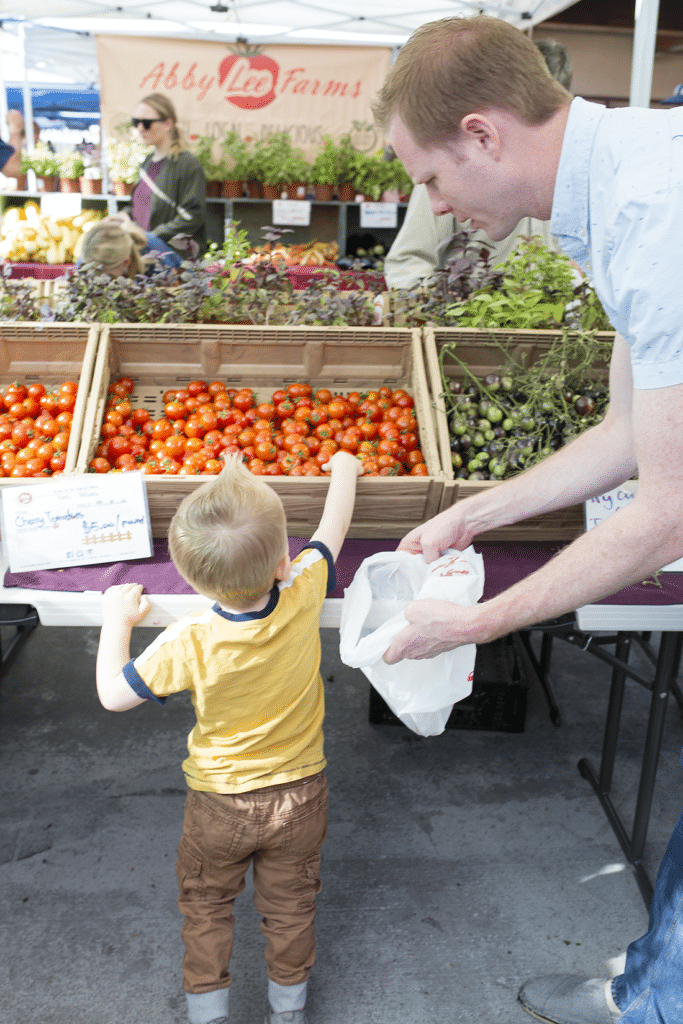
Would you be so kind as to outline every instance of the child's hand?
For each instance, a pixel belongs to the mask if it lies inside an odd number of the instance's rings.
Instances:
[[[321,467],[324,472],[331,472],[335,465],[345,464],[348,466],[354,465],[358,476],[362,475],[363,471],[362,463],[360,459],[349,452],[339,450],[333,454],[329,461]]]
[[[108,588],[103,595],[103,617],[116,617],[121,622],[131,627],[136,625],[149,612],[150,604],[148,599],[143,593],[143,586],[139,584],[123,584]]]

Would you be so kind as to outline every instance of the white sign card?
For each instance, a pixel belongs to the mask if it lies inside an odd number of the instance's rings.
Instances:
[[[388,228],[392,229],[397,227],[397,213],[398,207],[397,203],[385,202],[362,202],[360,205],[360,228]]]
[[[42,193],[40,199],[41,215],[46,217],[55,219],[72,217],[81,213],[82,206],[80,193]]]
[[[637,490],[638,482],[630,479],[618,487],[597,497],[587,500],[584,504],[585,525],[587,530],[599,525],[602,521],[619,509],[624,507],[632,501]],[[663,567],[661,571],[683,572],[683,557]]]
[[[87,565],[150,557],[153,549],[146,490],[142,472],[106,474],[61,475],[38,482],[2,489],[3,544],[11,572],[19,572]]]
[[[311,210],[311,202],[306,200],[274,200],[272,218],[273,224],[287,225],[310,226]]]

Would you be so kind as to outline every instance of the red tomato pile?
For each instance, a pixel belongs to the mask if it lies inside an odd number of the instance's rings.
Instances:
[[[274,391],[269,401],[259,404],[250,388],[228,388],[220,382],[191,381],[184,390],[169,390],[163,394],[164,416],[155,420],[146,408],[134,408],[129,398],[134,386],[131,378],[121,377],[110,386],[99,445],[88,467],[93,472],[142,470],[145,474],[211,475],[221,472],[223,452],[241,452],[248,469],[257,475],[322,476],[322,467],[337,450],[344,449],[361,458],[366,475],[429,475],[418,442],[418,426],[412,398],[405,390],[385,386],[362,394],[357,391],[343,396],[299,382]]]
[[[62,473],[65,465],[78,386],[76,382],[67,381],[51,392],[41,383],[26,385],[16,382],[6,386],[0,400],[0,477],[27,477],[50,476]]]

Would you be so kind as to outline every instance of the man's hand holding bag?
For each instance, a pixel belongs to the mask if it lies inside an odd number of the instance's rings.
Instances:
[[[427,563],[422,556],[402,551],[378,553],[364,560],[349,587],[345,590],[340,629],[340,657],[345,664],[361,669],[374,687],[404,724],[420,735],[435,735],[443,732],[454,703],[469,695],[472,685],[476,648],[474,644],[447,651],[431,659],[402,661],[393,665],[386,664],[382,657],[393,639],[408,623],[404,613],[405,606],[411,601],[427,598],[468,606],[475,604],[483,593],[484,575],[483,557],[470,546],[464,553],[450,549],[435,562]]]

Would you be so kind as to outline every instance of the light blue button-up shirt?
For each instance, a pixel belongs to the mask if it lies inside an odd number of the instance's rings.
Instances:
[[[571,103],[556,181],[551,218],[551,231],[566,254],[586,271],[614,328],[623,336],[630,348],[634,387],[648,389],[683,383],[683,108],[661,111],[630,107],[611,109],[577,98]]]

